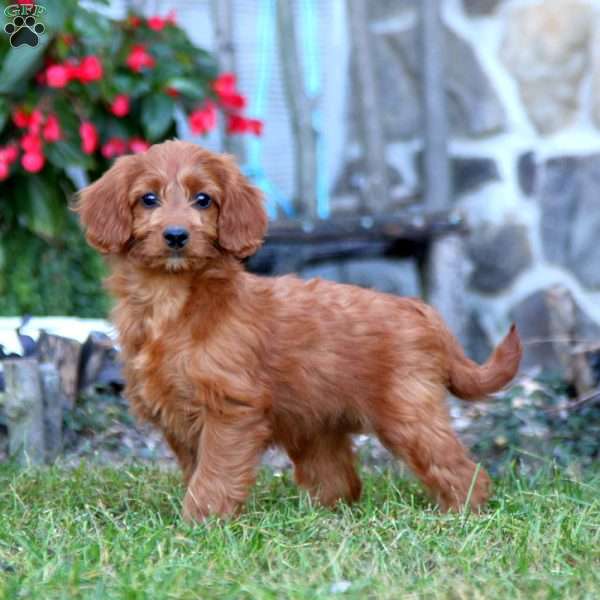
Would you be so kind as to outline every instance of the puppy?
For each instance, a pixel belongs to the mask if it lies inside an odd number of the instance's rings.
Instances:
[[[117,300],[113,316],[119,335],[127,383],[126,393],[136,415],[159,426],[178,460],[187,486],[182,512],[186,519],[199,521],[212,514],[224,516],[235,514],[242,506],[255,478],[263,451],[271,444],[284,448],[294,464],[295,480],[324,505],[357,500],[362,492],[350,435],[373,431],[393,454],[403,459],[419,477],[442,509],[462,509],[470,495],[471,507],[478,508],[489,498],[490,482],[486,472],[477,469],[452,430],[444,401],[448,391],[465,400],[478,399],[505,386],[517,372],[521,355],[520,339],[514,326],[483,367],[469,360],[436,311],[420,301],[316,279],[305,281],[293,276],[265,278],[245,273],[240,260],[257,251],[268,226],[260,191],[246,180],[230,156],[214,154],[185,141],[169,141],[152,147],[144,154],[121,157],[98,181],[81,191],[77,206],[89,243],[108,257],[113,271],[106,284]]]

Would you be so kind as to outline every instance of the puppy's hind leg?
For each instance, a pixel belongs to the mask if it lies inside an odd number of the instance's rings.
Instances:
[[[445,404],[446,389],[441,385],[414,380],[405,380],[395,387],[394,394],[380,405],[373,421],[374,428],[382,443],[395,455],[403,459],[428,489],[443,510],[461,510],[466,503],[470,493],[470,504],[473,509],[479,509],[488,499],[491,489],[490,479],[483,469],[479,471],[452,429]]]
[[[354,466],[356,461],[351,438],[348,434],[337,432],[320,432],[310,439],[306,440],[296,448],[287,448],[290,457],[294,464],[295,483],[308,490],[312,497],[325,506],[332,506],[341,500],[351,503],[358,500],[361,494],[362,484]]]

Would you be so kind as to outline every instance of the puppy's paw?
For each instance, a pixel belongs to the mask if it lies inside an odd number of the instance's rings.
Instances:
[[[218,498],[212,497],[206,492],[196,490],[188,489],[184,498],[182,515],[185,521],[189,523],[202,523],[211,515],[217,516],[221,518],[227,518],[233,516],[239,512],[240,506],[238,502],[225,498]]]
[[[190,524],[197,523],[202,523],[210,515],[207,511],[197,504],[197,502],[187,493],[184,499],[182,514],[183,519]]]

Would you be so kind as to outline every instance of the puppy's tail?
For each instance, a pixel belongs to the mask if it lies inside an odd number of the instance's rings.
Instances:
[[[490,357],[483,365],[479,365],[466,357],[462,348],[456,339],[452,335],[449,351],[449,390],[458,397],[465,400],[473,400],[480,399],[493,392],[500,390],[511,381],[517,372],[522,355],[522,344],[516,327],[513,323],[508,334],[496,348]]]

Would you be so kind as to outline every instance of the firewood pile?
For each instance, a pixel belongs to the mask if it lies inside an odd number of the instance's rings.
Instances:
[[[8,429],[9,453],[20,465],[34,465],[52,462],[60,455],[63,445],[63,423],[67,414],[73,410],[80,395],[89,391],[102,389],[118,393],[124,386],[116,349],[111,339],[105,333],[91,332],[84,343],[68,338],[42,331],[37,340],[18,332],[22,353],[9,353],[0,345],[0,422]]]

